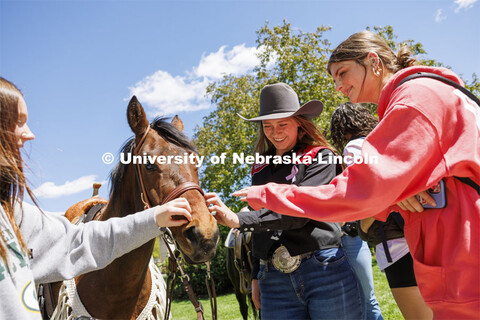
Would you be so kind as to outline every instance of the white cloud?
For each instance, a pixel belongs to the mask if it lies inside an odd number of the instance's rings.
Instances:
[[[474,3],[478,1],[479,0],[455,0],[454,2],[457,6],[455,10],[456,14],[457,13],[462,9],[467,9],[473,7]]]
[[[183,111],[195,111],[208,108],[210,107],[210,102],[205,96],[206,88],[210,82],[221,79],[226,74],[240,75],[251,71],[259,62],[256,56],[258,50],[254,47],[246,47],[245,44],[235,46],[230,50],[225,46],[220,47],[218,51],[207,54],[203,54],[198,65],[190,70],[186,70],[184,75],[180,76],[175,76],[163,70],[159,70],[141,80],[133,86],[129,88],[131,95],[136,95],[140,102],[150,109],[151,115],[166,115],[173,114]]]
[[[135,84],[135,86],[129,88],[131,95],[136,95],[141,103],[151,108],[154,114],[166,115],[176,113],[182,111],[193,111],[208,108],[210,105],[204,96],[208,81],[205,79],[190,79],[186,77],[177,76],[175,77],[165,71],[159,70]]]
[[[443,14],[443,10],[442,9],[438,9],[435,14],[435,21],[436,23],[440,23],[442,21],[446,19],[446,15]]]
[[[259,63],[259,62],[256,56],[257,50],[255,47],[245,47],[245,44],[235,46],[232,50],[225,52],[226,46],[222,46],[217,52],[211,53],[207,56],[203,55],[199,64],[198,67],[194,68],[194,74],[198,77],[206,77],[212,79],[218,79],[227,74],[240,75],[251,69]]]
[[[32,191],[37,197],[50,198],[56,198],[64,196],[69,195],[75,194],[89,189],[93,191],[93,183],[98,182],[95,175],[87,175],[79,178],[73,181],[68,181],[61,185],[57,185],[52,182],[48,182],[44,183],[34,190]],[[103,184],[107,181],[99,182]]]

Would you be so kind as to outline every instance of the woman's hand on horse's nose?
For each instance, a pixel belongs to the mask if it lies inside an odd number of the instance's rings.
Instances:
[[[240,225],[238,216],[227,207],[222,201],[216,193],[206,193],[205,196],[207,206],[209,210],[214,216],[216,218],[217,222],[223,225],[227,226],[231,228],[238,228]]]
[[[171,227],[180,226],[187,223],[192,220],[190,203],[184,198],[177,198],[162,205],[155,208],[155,219],[158,227]]]

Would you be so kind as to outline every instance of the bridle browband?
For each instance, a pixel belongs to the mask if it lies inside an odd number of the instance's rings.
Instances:
[[[192,190],[196,190],[200,192],[203,197],[204,193],[200,186],[194,182],[188,181],[180,184],[176,187],[162,200],[161,204],[164,204],[172,200],[177,198],[181,195],[187,191]],[[140,163],[135,163],[136,172],[141,188],[141,200],[144,205],[144,209],[151,208],[150,202],[146,191],[144,182],[140,170]],[[138,155],[138,151],[142,146],[150,130],[150,126],[148,126],[139,142],[133,151],[133,156]]]

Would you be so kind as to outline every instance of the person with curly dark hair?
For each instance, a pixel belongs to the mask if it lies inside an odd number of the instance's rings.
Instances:
[[[343,233],[341,239],[345,254],[349,260],[352,267],[360,283],[364,301],[367,320],[372,319],[383,319],[379,304],[375,296],[372,266],[372,257],[368,245],[359,236],[359,230],[358,221],[352,221],[341,224]],[[356,156],[358,152],[347,152],[346,143],[348,142],[349,148],[361,149],[361,144],[364,138],[375,126],[379,122],[376,118],[372,116],[368,109],[360,105],[354,104],[348,102],[338,106],[332,114],[330,129],[331,138],[334,146],[338,152],[344,151],[343,155]]]
[[[366,137],[375,127],[378,123],[378,119],[372,115],[369,109],[359,104],[354,104],[350,102],[346,102],[346,103],[339,105],[332,114],[330,132],[334,147],[339,151],[343,150],[348,142],[359,138]]]

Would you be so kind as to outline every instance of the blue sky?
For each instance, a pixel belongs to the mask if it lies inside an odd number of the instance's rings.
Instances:
[[[0,1],[0,75],[14,82],[24,92],[29,111],[29,125],[36,136],[35,140],[26,144],[24,156],[30,167],[28,175],[32,188],[36,190],[42,208],[49,211],[65,211],[70,205],[91,195],[92,181],[106,181],[114,164],[107,165],[102,162],[102,155],[107,152],[116,154],[124,141],[132,135],[126,120],[126,105],[132,94],[136,94],[144,105],[151,120],[155,115],[179,115],[184,121],[186,134],[191,137],[195,128],[213,108],[204,96],[205,86],[225,73],[242,74],[249,71],[255,63],[255,32],[268,20],[271,26],[280,25],[284,19],[300,30],[313,31],[320,25],[331,26],[332,30],[325,35],[335,46],[351,34],[372,26],[392,25],[400,40],[413,39],[423,44],[430,58],[438,59],[469,80],[473,72],[480,74],[479,0],[369,1],[161,1]],[[102,187],[101,196],[108,197],[108,183]]]

